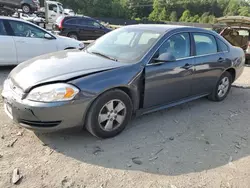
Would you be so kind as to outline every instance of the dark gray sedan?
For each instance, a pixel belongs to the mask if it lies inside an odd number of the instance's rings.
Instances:
[[[86,127],[93,135],[103,138],[107,138],[115,136],[123,130],[130,120],[133,114],[140,115],[180,104],[206,96],[213,101],[222,101],[228,94],[232,84],[243,72],[245,57],[243,50],[232,46],[224,39],[214,32],[198,28],[177,26],[159,25],[134,25],[121,28],[106,34],[82,51],[75,50],[58,52],[38,57],[22,63],[13,70],[5,82],[2,94],[4,101],[5,112],[14,120],[24,127],[35,130],[53,131],[77,126]]]

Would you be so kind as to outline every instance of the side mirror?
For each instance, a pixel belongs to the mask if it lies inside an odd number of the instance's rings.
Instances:
[[[159,57],[154,59],[154,60],[156,63],[163,62],[171,62],[176,61],[176,60],[175,56],[171,53],[167,52],[168,53],[162,53]]]
[[[44,35],[44,38],[50,40],[54,39],[52,36],[47,33]]]

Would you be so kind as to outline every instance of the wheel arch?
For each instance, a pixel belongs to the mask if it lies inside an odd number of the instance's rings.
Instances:
[[[225,72],[229,72],[232,76],[232,82],[234,82],[236,77],[236,70],[233,68],[229,68],[225,70]]]

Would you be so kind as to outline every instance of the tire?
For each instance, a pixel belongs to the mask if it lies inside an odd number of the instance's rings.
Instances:
[[[86,121],[86,129],[93,135],[99,138],[110,138],[116,136],[122,132],[131,119],[133,108],[132,102],[129,96],[124,92],[120,90],[116,89],[107,92],[98,97],[93,103],[88,113]],[[108,110],[107,106],[113,106],[114,112]],[[106,117],[108,116],[105,114],[110,114],[110,117],[106,119],[107,118],[102,119],[103,115]],[[118,105],[119,105],[121,110],[124,106],[124,109],[119,111]],[[123,121],[121,121],[120,117],[123,117]],[[118,114],[116,118],[114,114]],[[108,126],[112,123],[113,126]],[[113,117],[115,119],[112,121]],[[116,112],[117,109],[117,113]]]
[[[22,7],[21,7],[23,12],[27,14],[30,13],[31,13],[31,9],[30,5],[26,4],[23,4]]]
[[[231,88],[232,82],[232,75],[228,72],[227,71],[223,73],[218,82],[216,85],[216,86],[213,91],[208,97],[208,99],[214,101],[219,102],[224,100],[227,96]],[[228,85],[226,88],[225,85],[227,85],[222,83],[225,81],[228,80]],[[223,92],[218,91],[220,90],[223,91]],[[219,88],[223,87],[222,88],[222,89]]]
[[[75,33],[69,33],[67,36],[70,38],[77,40],[79,39],[78,35]]]

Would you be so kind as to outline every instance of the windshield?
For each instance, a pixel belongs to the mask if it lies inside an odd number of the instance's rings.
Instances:
[[[58,3],[58,5],[60,12],[63,12],[64,11],[63,6],[63,5]]]
[[[131,63],[140,60],[147,52],[156,42],[160,37],[161,33],[156,32],[152,31],[148,31],[137,29],[124,28],[120,28],[109,33],[100,38],[93,43],[87,47],[86,51],[90,53],[98,54],[102,54],[104,56],[109,57],[118,61],[131,62]]]

